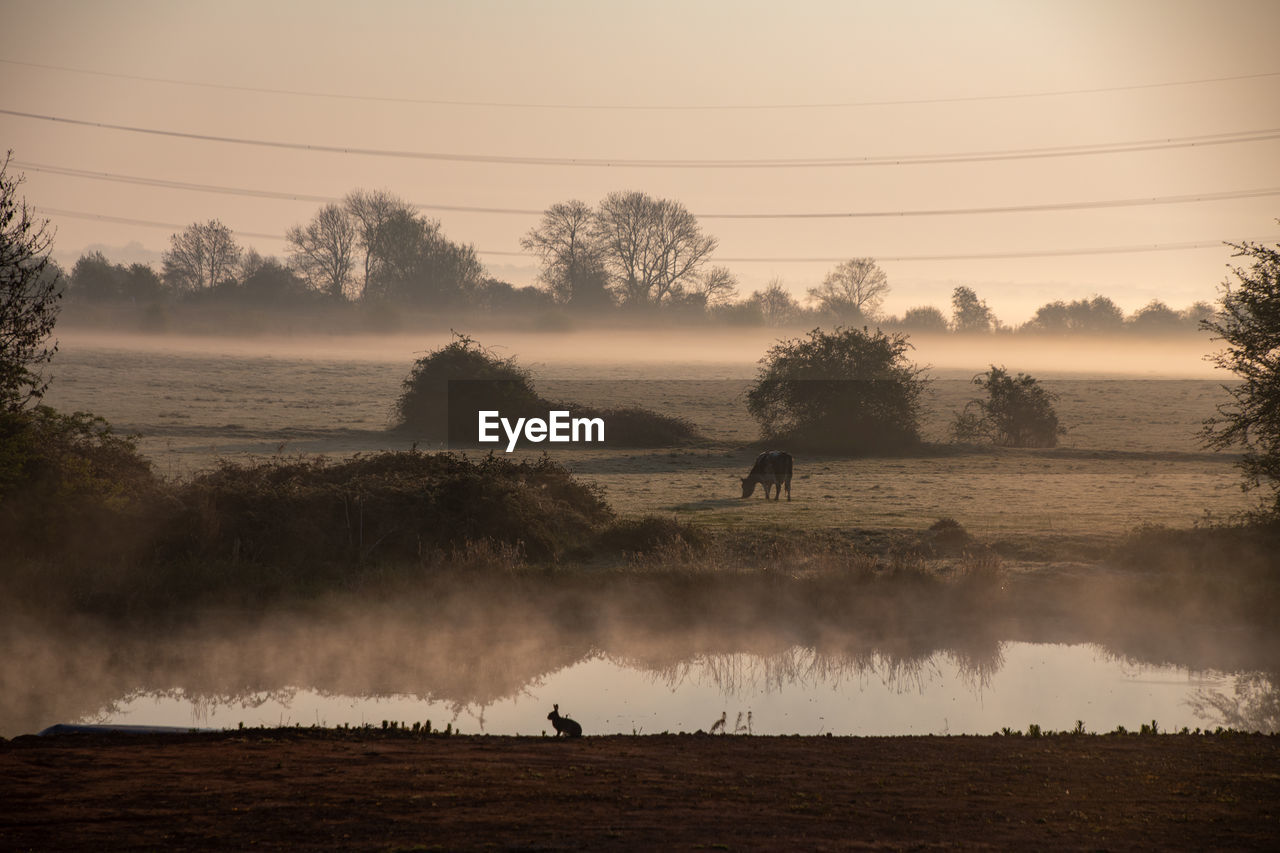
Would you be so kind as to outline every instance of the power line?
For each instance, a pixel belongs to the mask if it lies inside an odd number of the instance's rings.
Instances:
[[[126,80],[241,92],[385,103],[493,108],[599,111],[716,111],[799,110],[945,104],[1071,96],[1157,89],[1280,77],[1280,71],[1154,83],[982,95],[905,99],[797,103],[656,105],[595,103],[585,104],[546,102],[516,102],[415,98],[352,94],[236,85],[111,72],[14,60],[0,59],[5,64]]]
[[[324,204],[344,202],[344,198],[340,197],[203,184],[79,169],[13,160],[10,165],[23,170],[72,177],[162,188],[250,197],[312,202]],[[410,203],[418,209],[474,213],[498,214],[541,215],[541,210],[418,203]]]
[[[1134,198],[987,207],[916,209],[876,211],[752,213],[695,213],[700,219],[733,220],[836,219],[914,217],[1022,213],[1130,207],[1260,198],[1280,195],[1280,186],[1245,190]],[[341,203],[343,199],[338,197],[212,185],[78,169],[13,160],[10,165],[27,171],[161,188],[263,198],[321,203]],[[412,206],[423,210],[512,215],[541,215],[543,210],[420,203],[414,202]]]
[[[1136,152],[1262,141],[1280,138],[1280,128],[1113,143],[924,155],[862,156],[854,157],[732,160],[658,159],[610,159],[488,155],[403,151],[275,141],[194,133],[132,126],[0,109],[0,114],[43,121],[158,136],[283,149],[412,159],[528,166],[642,168],[794,168],[915,165],[1003,161]]]
[[[985,260],[1120,254],[1219,248],[1230,242],[1225,240],[1172,243],[1142,244],[1123,246],[1013,252],[977,253],[953,255],[906,255],[898,256],[876,255],[877,261],[886,262]],[[164,229],[181,230],[188,226],[177,224],[39,206],[32,208],[38,213],[49,216],[61,216]],[[839,263],[849,259],[846,255],[827,257],[713,257],[715,261],[727,263]],[[475,249],[478,255],[518,257],[530,258],[526,252]],[[239,236],[285,241],[284,235],[232,230]],[[1272,242],[1280,238],[1273,236],[1254,240],[1251,242]]]

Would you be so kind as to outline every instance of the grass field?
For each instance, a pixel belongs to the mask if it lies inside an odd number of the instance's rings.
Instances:
[[[1096,342],[1046,343],[1040,349],[1008,352],[1006,343],[966,355],[970,368],[948,350],[920,353],[942,357],[929,390],[922,433],[929,442],[946,443],[951,419],[976,390],[966,379],[1000,356],[1017,355],[1026,363],[1059,366],[1041,377],[1059,397],[1057,409],[1068,433],[1053,450],[1003,450],[941,446],[915,457],[799,458],[790,505],[738,500],[738,479],[750,465],[758,435],[742,398],[755,369],[750,352],[762,354],[769,340],[700,352],[684,361],[668,346],[632,347],[630,358],[603,356],[597,336],[576,349],[554,335],[524,342],[533,354],[512,353],[534,369],[536,386],[546,397],[599,405],[640,405],[693,420],[707,439],[699,446],[653,451],[577,450],[553,454],[581,476],[606,488],[608,501],[622,514],[672,513],[715,526],[769,522],[815,528],[925,527],[942,517],[954,517],[977,534],[1049,532],[1114,535],[1144,523],[1185,527],[1209,517],[1220,519],[1250,507],[1230,455],[1203,452],[1195,434],[1223,397],[1220,380],[1208,376],[1195,343],[1174,348],[1167,342],[1137,352],[1130,341],[1109,356]],[[387,431],[394,402],[416,353],[408,341],[377,346],[364,339],[333,339],[328,346],[86,337],[65,336],[48,402],[64,410],[90,410],[106,417],[121,431],[141,434],[141,447],[162,475],[179,476],[209,466],[219,457],[305,453],[335,455],[408,447],[410,439]],[[1117,365],[1148,373],[1126,376]],[[1152,376],[1153,359],[1168,370]]]

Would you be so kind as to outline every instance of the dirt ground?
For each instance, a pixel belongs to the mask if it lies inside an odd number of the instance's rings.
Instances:
[[[583,738],[421,737],[393,731],[253,730],[191,735],[67,735],[0,742],[0,848],[7,850],[202,849],[733,849],[964,848],[1043,849],[1275,849],[1280,838],[1280,737],[1234,735],[846,738],[788,738],[697,735]]]

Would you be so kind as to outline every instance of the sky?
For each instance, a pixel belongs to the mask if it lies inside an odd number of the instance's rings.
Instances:
[[[1280,65],[1274,47],[1280,2],[1174,0],[897,2],[658,0],[639,2],[364,2],[0,1],[0,148],[13,150],[10,170],[26,175],[23,193],[57,230],[55,255],[69,266],[86,249],[99,248],[117,262],[157,257],[184,226],[217,218],[264,255],[288,256],[284,232],[355,188],[389,190],[439,220],[450,239],[474,245],[490,273],[519,285],[535,282],[536,262],[518,244],[550,204],[577,198],[593,205],[612,190],[637,190],[682,202],[720,242],[713,261],[734,271],[744,295],[776,279],[800,297],[844,258],[875,257],[889,276],[891,314],[925,303],[946,307],[956,285],[972,286],[1007,324],[1022,322],[1043,302],[1105,295],[1130,312],[1157,298],[1175,307],[1215,298],[1233,260],[1223,241],[1280,241]]]

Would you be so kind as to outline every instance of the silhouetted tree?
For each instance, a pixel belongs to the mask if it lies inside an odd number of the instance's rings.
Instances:
[[[69,298],[91,301],[130,300],[151,300],[163,293],[163,282],[153,269],[146,264],[134,263],[128,267],[110,262],[100,250],[80,256],[73,268],[69,278],[67,293]]]
[[[826,275],[822,284],[808,290],[808,297],[817,303],[817,308],[839,322],[862,322],[873,318],[889,289],[888,278],[872,258],[854,258],[840,264]]]
[[[350,297],[358,236],[355,220],[338,204],[328,204],[321,208],[306,226],[292,226],[286,233],[292,266],[317,290],[338,300]]]
[[[363,276],[360,284],[361,292],[368,287],[373,270],[384,257],[386,249],[380,242],[388,233],[383,226],[395,216],[415,213],[413,206],[387,191],[381,190],[368,191],[358,189],[348,194],[343,203],[343,210],[353,219],[356,229],[358,246],[363,251]]]
[[[261,260],[243,280],[240,287],[240,292],[245,300],[253,304],[281,306],[297,304],[309,298],[316,298],[315,291],[310,288],[307,283],[276,258],[270,257]]]
[[[162,255],[164,282],[177,291],[196,291],[214,288],[233,279],[239,263],[241,250],[229,228],[215,219],[205,223],[194,223],[180,234],[170,235],[170,249]]]
[[[1273,493],[1267,512],[1273,520],[1280,519],[1280,356],[1280,244],[1274,248],[1251,242],[1231,245],[1237,257],[1246,258],[1250,265],[1233,267],[1234,285],[1229,279],[1222,287],[1219,312],[1202,326],[1227,346],[1211,358],[1219,366],[1235,373],[1239,383],[1223,386],[1231,400],[1216,407],[1218,414],[1205,422],[1202,438],[1210,448],[1223,449],[1239,446],[1245,450],[1239,464],[1244,474],[1244,488],[1253,489],[1265,484]]]
[[[600,201],[593,223],[593,236],[614,289],[623,303],[633,305],[660,305],[665,297],[678,285],[689,286],[697,277],[717,245],[716,239],[703,233],[695,217],[680,202],[665,199],[659,200],[639,192],[613,192]]]
[[[1011,377],[1004,368],[992,366],[990,370],[974,378],[972,382],[987,391],[987,398],[971,400],[962,412],[957,414],[953,427],[953,434],[960,441],[987,440],[999,445],[1014,447],[1055,447],[1059,435],[1064,434],[1053,405],[1057,397],[1028,375],[1020,373]]]
[[[380,254],[372,269],[366,298],[419,307],[439,307],[458,304],[470,298],[482,281],[483,269],[472,246],[455,244],[444,236],[438,221],[426,219],[409,211],[399,211],[391,215],[381,226],[377,238]]]
[[[537,255],[542,267],[540,278],[559,302],[576,309],[597,309],[612,305],[613,299],[607,288],[607,277],[595,230],[595,213],[587,204],[577,200],[552,205],[544,212],[541,221],[520,240],[522,248]]]
[[[898,325],[905,330],[913,332],[926,333],[946,333],[949,329],[949,324],[941,310],[933,306],[922,306],[908,309],[904,314]]]
[[[757,419],[767,440],[823,452],[871,452],[900,449],[918,443],[921,396],[928,381],[921,378],[922,370],[906,362],[906,352],[911,348],[905,335],[839,328],[829,333],[815,328],[807,337],[779,342],[763,357],[758,378],[747,394],[748,411]]]
[[[996,322],[994,314],[984,301],[980,300],[974,290],[965,286],[959,286],[954,289],[952,298],[954,331],[961,333],[986,333],[995,330]]]
[[[1160,300],[1153,300],[1130,317],[1126,325],[1133,331],[1144,334],[1164,334],[1181,331],[1186,327],[1183,317]]]
[[[36,219],[25,199],[18,196],[18,189],[24,178],[8,174],[10,151],[0,166],[0,412],[17,412],[42,397],[49,383],[42,371],[57,351],[57,342],[50,340],[57,316],[62,283],[58,268],[50,259],[52,239],[47,220]]]
[[[119,298],[121,288],[121,269],[111,263],[101,251],[95,251],[81,256],[72,268],[67,289],[69,298],[91,301],[102,301]]]
[[[732,301],[738,294],[738,280],[726,266],[714,266],[705,271],[696,282],[695,291],[703,297],[704,304],[708,306],[724,305]]]
[[[795,322],[800,316],[802,309],[796,299],[782,285],[781,281],[775,277],[763,291],[755,291],[747,302],[757,304],[764,324],[770,326],[783,326]]]

